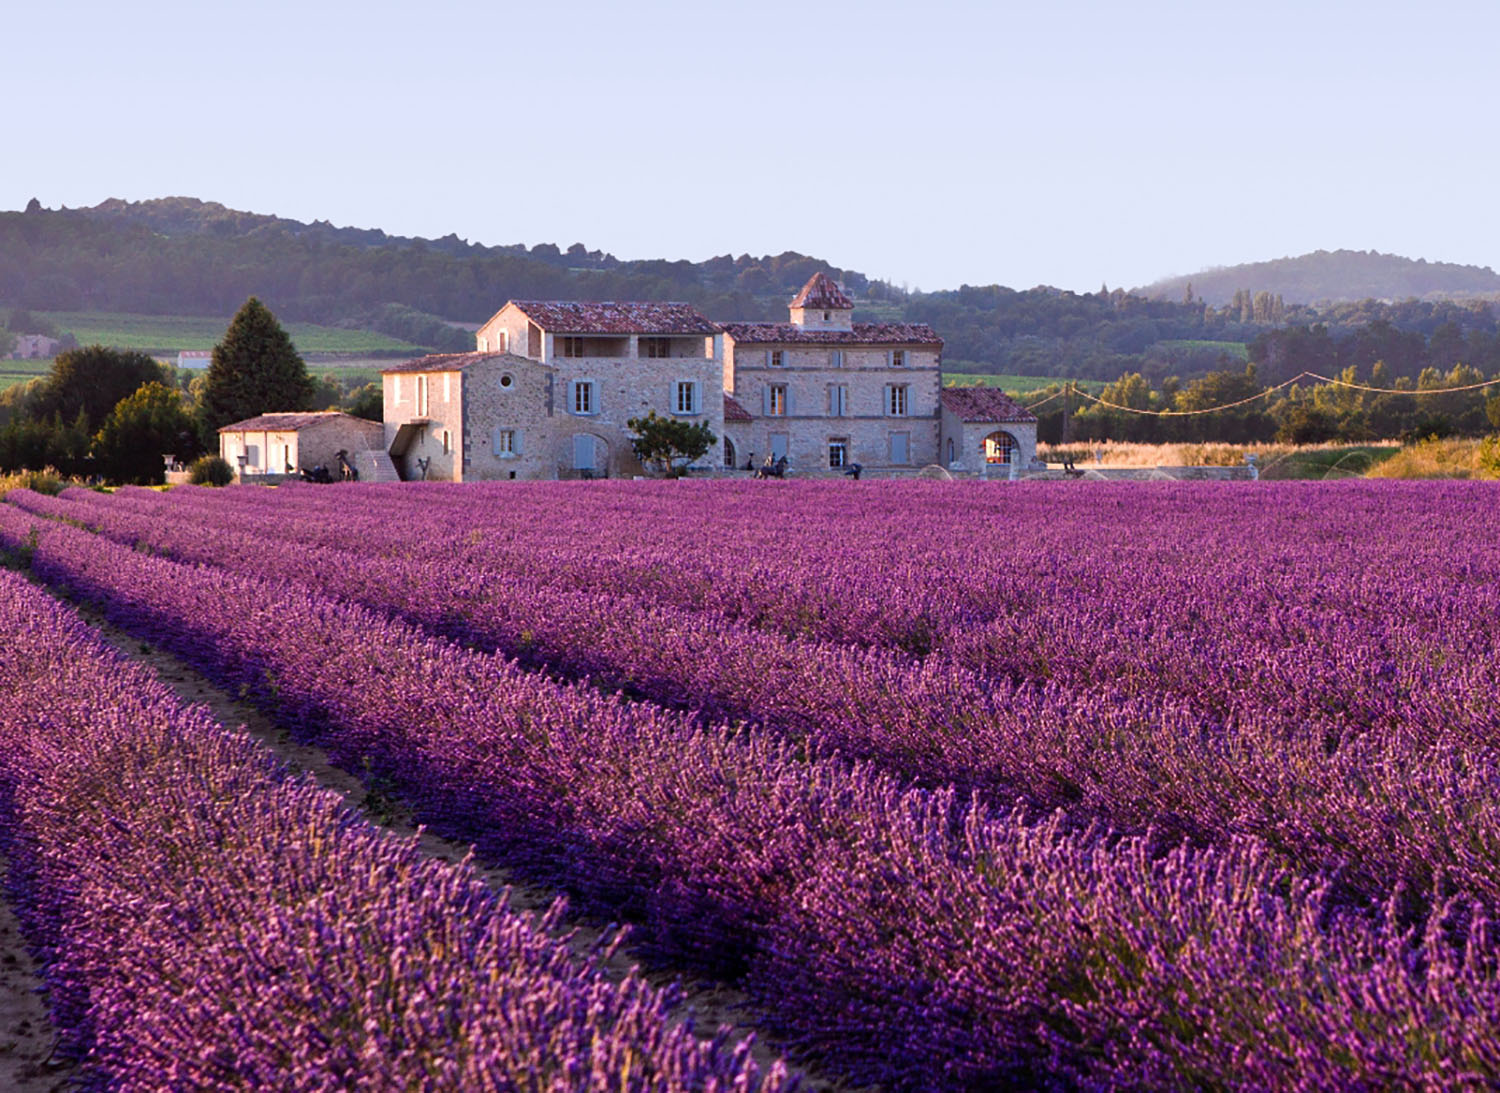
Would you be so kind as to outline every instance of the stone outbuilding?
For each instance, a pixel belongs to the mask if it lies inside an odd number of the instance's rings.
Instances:
[[[384,432],[382,424],[335,411],[267,413],[222,427],[219,431],[219,455],[243,477],[290,476],[320,465],[326,467],[336,479],[339,475],[338,451],[345,451],[353,464],[359,454],[383,449]]]
[[[1031,466],[1036,459],[1037,443],[1037,417],[996,387],[944,387],[940,393],[942,461],[950,470],[977,473],[982,477],[1014,477]]]
[[[751,419],[725,422],[727,440],[741,466],[752,450],[758,459],[786,457],[793,472],[835,472],[854,463],[878,472],[911,471],[939,460],[939,397],[942,339],[926,324],[853,322],[853,301],[825,274],[815,274],[791,302],[788,323],[738,322],[724,323],[723,389]]]

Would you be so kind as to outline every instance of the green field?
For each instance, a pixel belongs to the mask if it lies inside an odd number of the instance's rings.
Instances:
[[[174,355],[181,350],[210,350],[225,334],[231,317],[154,316],[95,312],[40,312],[61,331],[71,332],[81,345],[100,344],[113,347],[140,350],[160,356]],[[326,353],[354,355],[420,355],[425,349],[378,333],[293,322],[283,324],[300,353]]]
[[[1232,359],[1243,362],[1248,361],[1248,348],[1245,342],[1219,341],[1195,339],[1169,339],[1156,342],[1155,346],[1166,348],[1179,348],[1191,350],[1213,350],[1226,354]]]
[[[945,367],[943,373],[943,386],[982,386],[999,387],[1013,395],[1026,395],[1050,386],[1063,384],[1064,380],[1057,377],[1048,377],[955,371],[950,371]],[[1094,380],[1074,380],[1075,386],[1095,394],[1106,386],[1105,382]],[[961,366],[970,362],[950,362]]]

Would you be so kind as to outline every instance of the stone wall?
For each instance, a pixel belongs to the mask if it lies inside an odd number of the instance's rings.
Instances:
[[[558,418],[555,389],[555,371],[547,366],[511,354],[493,357],[469,366],[463,372],[463,421],[462,481],[486,481],[516,479],[548,479],[556,477],[552,432]],[[508,431],[511,450],[504,452],[503,433]]]
[[[461,401],[462,371],[453,370],[421,373],[388,373],[383,376],[384,413],[384,446],[389,450],[401,425],[416,419],[427,419],[417,438],[401,456],[392,456],[404,480],[419,480],[424,477],[419,460],[429,459],[425,479],[459,482],[461,467],[459,455],[464,441]]]

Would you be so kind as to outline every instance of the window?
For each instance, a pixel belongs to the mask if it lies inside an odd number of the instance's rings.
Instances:
[[[828,464],[830,468],[841,468],[848,466],[848,438],[831,438],[828,442]]]
[[[830,366],[833,368],[842,368],[844,364],[844,355],[842,349],[835,349],[830,351]]]
[[[393,402],[398,405],[401,401],[401,381],[402,377],[398,374],[393,377]]]
[[[585,338],[578,336],[564,336],[562,340],[563,344],[562,354],[564,357],[579,358],[586,356],[585,347]]]
[[[418,375],[416,386],[416,415],[420,417],[426,416],[428,412],[428,383],[429,377],[425,375]]]
[[[642,355],[648,358],[666,358],[671,356],[671,342],[668,337],[641,337],[639,344]]]
[[[848,412],[848,390],[846,385],[832,385],[829,389],[829,416],[839,417],[846,416]]]
[[[450,451],[450,434],[448,430],[443,430],[441,435],[442,443],[442,451],[446,456]]]
[[[784,352],[781,350],[771,350],[769,353],[769,366],[779,368],[784,366]]]
[[[787,416],[787,387],[783,383],[770,386],[768,396],[768,407],[767,412],[768,416]]]
[[[723,464],[726,469],[735,469],[737,459],[735,446],[729,438],[725,437],[723,441]]]
[[[891,433],[890,440],[890,458],[892,464],[903,465],[910,462],[910,434],[905,432]]]
[[[695,414],[700,413],[699,384],[695,381],[677,381],[675,388],[675,397],[674,406],[676,414]]]
[[[443,375],[443,397],[445,402],[451,402],[451,380],[453,373],[444,372]]]
[[[888,416],[899,417],[907,415],[908,411],[907,385],[886,385],[886,408]]]
[[[831,320],[831,315],[830,311],[825,310],[822,314],[823,321],[827,322]]]
[[[986,464],[1011,465],[1017,458],[1017,447],[1014,438],[1004,432],[996,432],[987,437],[984,443]]]
[[[906,354],[904,350],[898,349],[891,351],[890,363],[892,367],[905,367],[906,363]]]
[[[503,373],[499,378],[499,385],[501,389],[506,390],[510,389],[514,383],[514,378],[512,374],[508,373]]]
[[[497,333],[496,350],[503,353],[508,351],[508,331],[501,330]]]
[[[597,412],[597,400],[595,396],[595,386],[592,380],[573,381],[572,404],[572,410],[573,414],[589,415]]]
[[[488,338],[481,334],[477,339],[478,343],[477,349],[482,353],[488,351]]]
[[[495,434],[494,445],[494,451],[496,455],[503,458],[516,456],[516,434],[514,429],[498,429]]]

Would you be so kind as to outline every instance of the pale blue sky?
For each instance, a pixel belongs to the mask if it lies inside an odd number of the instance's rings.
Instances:
[[[924,290],[981,284],[1131,287],[1169,274],[1342,246],[1486,266],[1500,264],[1495,111],[1500,99],[1500,4],[1453,2],[1084,3],[874,2],[855,4],[638,0],[634,3],[274,0],[253,4],[47,0],[4,12],[9,165],[0,172],[0,209],[91,205],[103,199],[189,195],[252,211],[430,237],[452,233],[481,243],[581,243],[627,258],[689,258],[795,250]]]

